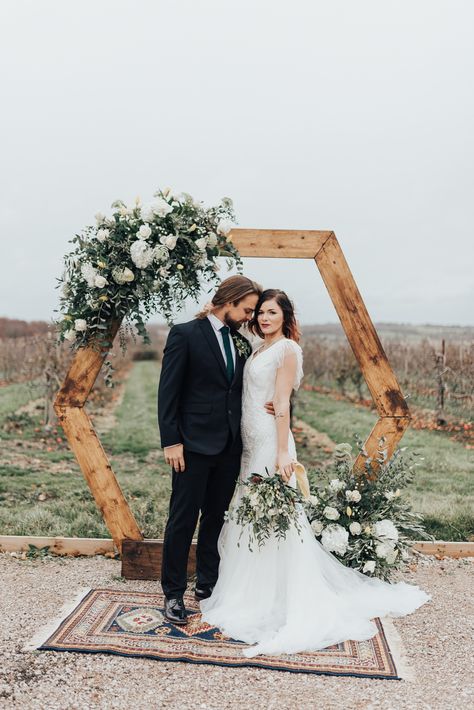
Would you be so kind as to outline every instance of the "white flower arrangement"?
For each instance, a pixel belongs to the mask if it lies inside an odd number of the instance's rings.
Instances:
[[[366,574],[389,579],[391,572],[407,560],[411,539],[426,539],[430,537],[423,528],[421,516],[412,512],[408,504],[401,497],[400,489],[410,483],[414,476],[415,463],[411,457],[402,458],[400,450],[396,452],[388,462],[383,454],[377,459],[379,467],[376,479],[372,474],[370,461],[366,461],[366,471],[356,473],[353,469],[352,447],[346,443],[337,446],[334,453],[334,462],[330,468],[331,477],[328,483],[319,486],[304,504],[313,532],[327,550],[334,553],[341,562]],[[328,471],[309,472],[310,484],[326,479]],[[359,450],[364,454],[361,440],[357,438]],[[379,448],[383,447],[384,439],[379,441]]]
[[[138,199],[133,205],[126,205],[120,200],[113,203],[111,217],[100,212],[95,215],[96,224],[87,228],[71,240],[75,248],[66,256],[63,277],[59,279],[61,316],[57,321],[59,340],[69,340],[75,348],[94,343],[102,348],[111,346],[108,333],[113,322],[132,321],[139,335],[148,343],[145,321],[153,312],[159,312],[169,323],[189,296],[198,300],[204,281],[217,284],[219,280],[216,260],[220,255],[227,258],[229,267],[236,264],[241,271],[241,261],[237,251],[228,237],[235,221],[231,199],[225,198],[216,206],[207,208],[187,194],[176,195],[169,189],[156,191],[153,201],[143,207]]]

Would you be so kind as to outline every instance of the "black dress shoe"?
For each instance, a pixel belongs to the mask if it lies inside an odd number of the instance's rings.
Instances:
[[[179,625],[185,625],[187,622],[187,612],[185,607],[184,602],[182,597],[179,598],[165,599],[165,605],[164,616],[166,620],[174,624]]]
[[[213,591],[214,587],[214,585],[213,585],[209,587],[200,587],[196,585],[194,592],[195,594],[195,598],[198,600],[202,600],[206,599],[210,597]]]

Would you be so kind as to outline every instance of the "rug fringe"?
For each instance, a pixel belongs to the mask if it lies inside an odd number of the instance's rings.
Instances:
[[[415,681],[415,676],[412,668],[409,664],[405,647],[400,635],[393,622],[393,619],[389,617],[385,617],[380,620],[382,624],[386,639],[392,655],[396,668],[399,677],[406,681]]]
[[[65,602],[60,608],[56,617],[40,628],[28,642],[20,649],[24,652],[28,652],[36,650],[48,639],[64,620],[68,617],[91,590],[91,588],[81,588],[74,598]]]

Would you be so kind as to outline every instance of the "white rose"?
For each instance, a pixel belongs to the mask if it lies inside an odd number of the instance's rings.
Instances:
[[[384,497],[389,501],[393,500],[395,497],[395,492],[393,491],[387,491],[384,493]]]
[[[345,554],[348,546],[348,532],[341,525],[329,525],[322,531],[321,542],[324,548],[329,552],[334,552],[339,555]]]
[[[373,531],[375,536],[382,539],[397,541],[399,536],[398,531],[394,524],[391,520],[385,519],[376,522],[373,527]]]
[[[313,531],[315,535],[320,535],[324,528],[324,524],[321,521],[317,520],[313,520],[311,524],[312,531]]]
[[[175,247],[177,242],[178,236],[169,234],[169,235],[161,237],[160,239],[160,243],[165,246],[170,250],[173,250]]]
[[[345,493],[347,501],[358,502],[361,500],[361,495],[359,491],[357,490],[351,490],[353,491],[348,490],[347,489]]]
[[[344,483],[338,479],[332,479],[329,484],[329,488],[333,491],[336,492],[340,491],[344,487]]]
[[[218,241],[216,234],[212,233],[210,233],[207,237],[208,246],[211,248],[213,248],[217,245]]]
[[[317,506],[319,504],[319,500],[317,496],[313,495],[310,495],[308,500],[313,506]]]
[[[207,239],[203,237],[196,240],[195,243],[196,247],[202,251],[203,251],[206,249],[207,245]]]
[[[87,322],[86,320],[82,319],[75,319],[74,323],[74,327],[75,331],[81,332],[86,331],[88,327]]]
[[[327,505],[324,509],[323,514],[327,519],[332,520],[337,520],[340,516],[339,512],[335,508],[328,506]]]
[[[98,288],[104,288],[108,283],[107,279],[103,276],[98,274],[95,278],[95,286]]]
[[[154,215],[159,215],[157,216],[163,217],[173,211],[173,209],[165,199],[158,197],[151,203],[150,208]]]
[[[217,233],[222,235],[227,236],[232,229],[234,225],[233,224],[230,220],[226,219],[221,219],[217,226]]]
[[[113,272],[113,277],[116,283],[120,285],[131,282],[135,279],[133,272],[129,268],[125,267],[124,269],[115,269]]]
[[[349,529],[351,534],[355,536],[356,535],[360,535],[362,530],[361,526],[359,523],[354,521],[350,524]]]
[[[97,212],[95,215],[95,218],[96,220],[98,226],[106,220],[106,216],[102,213],[101,212]]]
[[[109,235],[110,234],[110,230],[105,228],[102,228],[97,231],[96,236],[96,237],[100,242],[104,242]]]
[[[76,338],[76,334],[75,330],[71,329],[68,329],[64,334],[64,338],[69,341],[74,341]]]
[[[376,563],[374,560],[370,560],[365,562],[362,572],[365,573],[367,572],[372,573],[375,571]]]
[[[149,225],[147,224],[142,224],[138,232],[138,238],[142,239],[146,239],[150,237],[152,233],[152,231]]]

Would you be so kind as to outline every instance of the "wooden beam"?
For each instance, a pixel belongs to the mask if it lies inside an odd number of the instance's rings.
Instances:
[[[388,360],[378,336],[336,237],[333,233],[325,242],[316,256],[315,260],[333,303],[351,347],[358,362],[380,416],[410,417],[408,406],[403,396],[398,382]]]
[[[161,570],[163,551],[163,539],[148,540],[138,541],[124,540],[122,546],[122,562],[121,575],[127,579],[132,579],[159,580],[161,575]],[[196,545],[194,542],[191,546],[188,562],[187,572],[189,577],[195,575],[196,565]]]
[[[277,230],[255,229],[241,229],[235,228],[230,231],[230,238],[242,257],[306,258],[313,259],[324,243],[333,233],[329,231],[307,230]]]
[[[97,435],[84,409],[79,407],[65,407],[55,406],[59,421],[63,429],[105,522],[110,533],[117,547],[121,548],[122,540],[126,539],[141,540],[143,536],[125,498]]]
[[[378,454],[378,443],[381,438],[385,436],[386,442],[384,446],[387,452],[387,460],[391,458],[397,445],[409,424],[410,420],[408,417],[404,418],[400,417],[380,417],[371,431],[364,445],[369,457],[375,459]],[[359,453],[354,463],[354,468],[362,471],[365,467],[365,457]],[[375,471],[378,467],[377,463],[373,461],[372,467]]]
[[[0,552],[21,552],[29,550],[30,545],[39,549],[48,547],[50,552],[60,556],[64,555],[71,556],[76,556],[111,555],[115,554],[116,549],[112,539],[87,538],[50,537],[38,536],[0,536]]]
[[[108,349],[100,349],[92,346],[88,346],[77,350],[64,381],[60,389],[57,394],[54,404],[55,408],[67,406],[72,407],[83,407],[99,373],[103,363],[108,353]],[[116,320],[111,325],[109,333],[110,342],[112,343],[120,326],[120,321]]]
[[[39,548],[48,547],[50,552],[57,555],[79,556],[112,555],[116,550],[113,540],[109,538],[78,538],[31,536],[5,536],[0,536],[0,552],[27,552],[30,545]],[[423,554],[441,557],[449,557],[453,558],[470,557],[474,558],[474,541],[413,541],[412,546],[414,550]],[[190,577],[194,572],[196,543],[192,542],[188,572]],[[138,544],[149,543],[156,548],[156,554],[161,555],[160,549],[163,543],[162,539],[144,541]],[[133,543],[127,541],[123,548]]]

